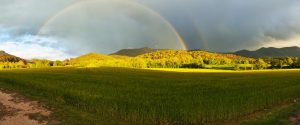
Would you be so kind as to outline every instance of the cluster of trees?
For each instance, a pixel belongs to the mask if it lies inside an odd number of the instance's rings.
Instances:
[[[144,61],[140,61],[138,62],[147,63],[142,66],[148,68],[206,68],[211,67],[216,68],[220,67],[221,68],[227,68],[231,67],[231,69],[240,70],[245,70],[264,69],[294,68],[300,68],[300,58],[294,57],[266,58],[260,59],[248,58],[235,55],[231,54],[225,54],[211,53],[204,51],[184,51],[166,50],[161,51],[157,51],[139,56],[137,57]]]
[[[40,60],[34,59],[36,60],[24,61],[26,60],[21,60],[17,62],[0,62],[0,69],[13,69],[30,68],[45,68],[53,66],[66,66],[66,65],[65,61],[54,61],[44,60]]]
[[[62,66],[66,66],[68,65],[68,61],[70,60],[60,61],[61,60],[52,61],[46,60],[42,60],[34,59],[36,60],[32,60],[28,62],[28,68],[40,68],[55,67]]]
[[[33,60],[28,63],[28,68],[46,68],[51,66],[50,61],[46,60]]]
[[[300,58],[294,57],[280,57],[276,58],[266,58],[264,59],[267,64],[268,64],[269,68],[282,68],[280,69],[285,68],[300,68]]]
[[[231,54],[225,54],[211,53],[203,51],[194,51],[172,50],[161,50],[158,51],[142,55],[135,57],[119,56],[115,55],[111,56],[92,53],[81,56],[77,58],[70,59],[63,61],[36,60],[27,61],[21,60],[17,60],[10,62],[4,61],[0,61],[0,69],[30,68],[43,68],[55,66],[65,66],[88,67],[99,67],[103,66],[110,67],[121,67],[144,68],[222,68],[240,70],[266,69],[269,68],[300,68],[300,58],[285,57],[283,58],[269,58],[257,59],[249,58],[238,56]]]
[[[68,64],[71,66],[92,67],[106,66],[119,67],[147,68],[205,68],[206,65],[225,65],[232,66],[236,64],[254,64],[256,59],[242,57],[230,54],[221,54],[211,53],[203,51],[194,51],[172,50],[161,50],[158,51],[142,55],[136,57],[116,56],[110,56],[92,53],[73,59],[70,59]]]
[[[268,58],[261,58],[257,59],[255,64],[251,66],[255,67],[253,68],[255,69],[285,69],[300,68],[300,58],[294,57],[280,57],[272,58],[274,57],[270,57]]]
[[[146,54],[136,57],[143,59],[146,63],[146,68],[205,68],[206,65],[226,65],[230,66],[244,64],[253,64],[255,63],[255,59],[242,57],[230,54],[221,54],[211,53],[203,51],[185,51],[177,50],[179,51],[171,50],[161,50],[163,51],[158,51],[151,53]]]
[[[20,60],[24,60],[18,57],[14,56],[4,53],[4,51],[0,51],[0,62],[19,62]]]
[[[0,62],[0,69],[13,69],[26,68],[26,64],[25,61],[21,60],[17,62]]]

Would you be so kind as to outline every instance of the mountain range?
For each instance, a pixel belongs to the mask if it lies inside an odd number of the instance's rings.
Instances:
[[[154,49],[146,47],[142,48],[134,49],[123,49],[109,55],[117,55],[124,56],[135,57],[143,54],[150,53],[157,51],[159,49]]]
[[[288,57],[286,56],[293,57],[300,57],[300,47],[297,47],[295,46],[293,47],[276,48],[272,47],[266,48],[264,47],[254,51],[244,50],[238,51],[233,53],[233,54],[246,57],[258,58],[265,57]]]
[[[264,47],[254,51],[246,50],[242,50],[226,54],[233,54],[238,56],[254,58],[273,57],[300,57],[300,47],[297,47],[296,46],[292,47],[276,48],[272,47],[266,48]],[[110,55],[114,57],[121,56],[117,58],[120,58],[123,56],[134,57],[141,55],[158,51],[160,49],[154,49],[146,47],[143,48],[133,49],[123,49],[114,53],[110,54]],[[7,53],[4,51],[0,51],[0,62],[17,62],[24,59],[21,58]]]
[[[234,52],[228,53],[230,54],[234,54],[239,56],[255,58],[270,57],[288,57],[286,56],[293,57],[300,57],[300,47],[297,47],[295,46],[293,47],[276,48],[272,47],[266,48],[264,47],[254,51],[246,50],[242,50]],[[119,55],[133,57],[144,54],[154,52],[159,50],[157,49],[153,49],[146,47],[145,48],[133,49],[124,49],[110,55]],[[193,51],[192,49],[191,51]]]

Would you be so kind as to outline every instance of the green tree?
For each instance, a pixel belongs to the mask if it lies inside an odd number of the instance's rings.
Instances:
[[[258,59],[256,64],[256,68],[259,69],[266,69],[267,67],[267,63],[264,63],[266,62],[262,59]]]
[[[286,61],[288,66],[291,67],[293,66],[294,62],[292,58],[288,57],[287,57]]]
[[[132,64],[132,67],[137,68],[147,68],[147,64],[146,61],[140,58],[135,58],[131,60]]]
[[[26,66],[25,62],[22,60],[21,60],[17,63],[17,67],[20,68],[25,68]]]
[[[53,66],[64,66],[63,62],[59,60],[57,60],[53,62]]]

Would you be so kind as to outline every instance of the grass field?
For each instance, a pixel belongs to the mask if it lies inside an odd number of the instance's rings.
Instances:
[[[161,71],[157,69],[153,70],[119,68],[50,68],[44,69],[8,70],[0,71],[0,88],[11,89],[16,91],[30,98],[36,99],[44,102],[54,109],[54,115],[62,124],[71,125],[118,124],[122,124],[126,125],[130,124],[160,124],[164,125],[175,124],[181,125],[192,124],[204,124],[233,123],[239,124],[243,120],[247,120],[262,111],[283,105],[288,105],[294,100],[300,98],[300,70],[284,70],[270,71],[248,72],[207,72],[194,71],[190,73],[187,70],[175,72],[169,72],[173,70]],[[262,122],[248,122],[244,124],[251,124],[268,123],[263,118]],[[275,111],[280,118],[286,117],[280,114],[281,111]],[[272,121],[276,116],[268,116]]]
[[[218,69],[198,69],[182,68],[148,68],[148,70],[160,71],[175,72],[179,72],[196,73],[250,73],[265,72],[263,73],[272,72],[284,72],[282,73],[293,71],[299,71],[300,73],[300,69],[272,69],[256,70],[234,70]]]

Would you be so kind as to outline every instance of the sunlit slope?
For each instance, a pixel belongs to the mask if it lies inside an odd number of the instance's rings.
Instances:
[[[239,61],[237,60],[244,61],[254,61],[254,59],[252,58],[250,58],[239,56],[232,54],[228,54],[214,53],[205,51],[197,50],[193,51],[177,50],[162,50],[154,52],[150,53],[148,53],[138,56],[141,58],[155,59],[170,58],[174,58],[183,59],[183,60],[187,58],[201,58],[203,59],[220,61],[221,60],[226,61],[226,59],[234,60]]]
[[[255,59],[238,56],[231,54],[226,54],[212,53],[204,51],[197,50],[197,51],[173,50],[157,50],[157,51],[144,54],[140,55],[136,57],[131,57],[116,55],[104,55],[100,54],[92,53],[75,58],[70,60],[71,64],[77,66],[105,66],[120,67],[143,68],[203,68],[204,65],[211,66],[219,66],[232,67],[236,64],[252,64],[256,61]]]
[[[145,48],[133,49],[123,49],[116,52],[110,55],[118,55],[125,56],[134,57],[148,53],[154,52],[159,50],[150,48],[147,47],[143,47]]]
[[[124,56],[112,56],[100,54],[94,53],[90,53],[76,58],[70,59],[70,64],[74,66],[90,67],[107,66],[116,67],[121,66],[121,65],[125,67],[129,65],[128,63],[129,58]]]
[[[21,60],[25,60],[23,59],[22,59],[13,55],[9,54],[4,51],[1,51],[0,49],[0,62],[17,62]]]

